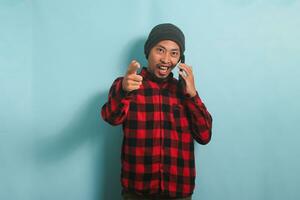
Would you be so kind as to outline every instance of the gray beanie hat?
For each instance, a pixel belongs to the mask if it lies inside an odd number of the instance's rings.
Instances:
[[[185,38],[183,32],[176,26],[170,23],[164,23],[162,24],[156,25],[151,31],[144,45],[144,52],[147,59],[150,51],[152,48],[154,46],[159,42],[163,40],[171,40],[175,42],[179,45],[180,49],[180,58],[183,63],[184,61],[185,42]]]

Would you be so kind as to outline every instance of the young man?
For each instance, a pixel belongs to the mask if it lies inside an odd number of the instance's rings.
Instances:
[[[101,114],[104,120],[113,125],[123,124],[122,166],[121,181],[123,189],[122,194],[124,200],[151,199],[169,199],[186,200],[190,199],[194,189],[195,179],[194,140],[201,144],[207,144],[211,138],[212,119],[196,90],[192,68],[184,63],[185,40],[183,32],[175,25],[167,23],[157,25],[152,29],[144,46],[144,52],[148,62],[148,66],[141,69],[141,73],[137,74],[140,64],[136,61],[131,62],[124,77],[117,78],[112,85],[109,92],[108,102],[103,105]],[[173,79],[172,71],[179,61],[181,80]]]

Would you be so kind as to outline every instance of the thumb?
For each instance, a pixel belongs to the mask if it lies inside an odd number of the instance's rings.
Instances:
[[[140,68],[140,63],[135,60],[133,60],[129,65],[127,70],[127,74],[136,74],[138,69]]]

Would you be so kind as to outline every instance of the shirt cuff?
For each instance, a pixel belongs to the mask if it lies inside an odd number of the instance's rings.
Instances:
[[[202,106],[203,104],[203,103],[197,91],[196,90],[196,95],[192,97],[189,97],[191,96],[187,94],[186,96],[185,94],[186,100],[189,104],[190,103],[196,104]]]

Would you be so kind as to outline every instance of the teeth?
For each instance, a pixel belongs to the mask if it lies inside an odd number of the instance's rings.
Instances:
[[[167,70],[169,68],[167,67],[160,66],[159,68],[162,70]]]

